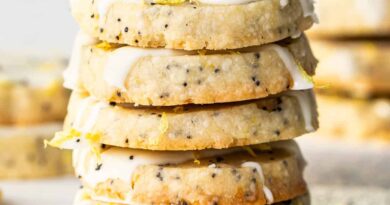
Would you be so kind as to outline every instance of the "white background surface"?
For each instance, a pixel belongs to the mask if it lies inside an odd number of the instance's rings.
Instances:
[[[0,54],[7,53],[26,55],[64,57],[69,56],[71,49],[74,36],[77,30],[77,26],[70,14],[69,9],[69,4],[68,0],[9,0],[11,1],[1,0],[0,9]]]

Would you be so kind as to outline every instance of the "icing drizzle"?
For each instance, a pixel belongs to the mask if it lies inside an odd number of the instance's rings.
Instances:
[[[243,167],[247,167],[256,169],[256,170],[260,177],[260,179],[262,183],[263,189],[267,202],[267,204],[272,204],[274,200],[274,198],[272,192],[265,184],[265,180],[261,165],[259,164],[261,163],[253,162],[246,162],[241,165]]]

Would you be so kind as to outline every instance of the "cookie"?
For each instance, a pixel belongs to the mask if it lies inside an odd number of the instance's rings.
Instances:
[[[120,103],[133,103],[141,105],[168,106],[190,104],[206,104],[241,101],[253,99],[262,98],[288,90],[299,90],[312,88],[311,76],[314,74],[317,61],[312,54],[306,38],[303,34],[299,39],[288,39],[275,44],[229,51],[198,53],[164,49],[145,49],[126,46],[118,47],[106,43],[83,47],[81,61],[77,67],[69,67],[79,73],[65,77],[66,83],[76,82],[76,90],[86,90],[92,95],[102,100]]]
[[[123,204],[222,204],[226,205],[251,204],[271,204],[292,199],[306,193],[307,189],[302,175],[305,163],[295,142],[291,141],[270,144],[264,147],[252,148],[250,153],[241,148],[220,150],[207,150],[196,152],[164,152],[141,150],[126,149],[114,147],[105,147],[99,157],[87,149],[74,150],[73,161],[76,172],[85,188],[91,191],[92,199]]]
[[[368,0],[345,0],[341,1],[337,0],[318,0],[316,3],[316,12],[317,12],[321,23],[311,29],[309,33],[314,36],[319,37],[331,37],[335,38],[346,37],[366,37],[370,36],[383,37],[390,35],[390,1],[386,0],[378,0],[374,1]]]
[[[184,0],[177,1],[173,0],[161,1],[131,2],[123,0],[114,1],[97,0],[93,1],[72,1],[71,8],[73,15],[83,31],[101,40],[113,43],[125,44],[138,47],[162,47],[175,49],[194,50],[206,49],[211,50],[219,50],[240,48],[264,44],[281,40],[290,36],[296,36],[307,29],[311,27],[316,18],[313,10],[313,3],[309,0],[292,0],[288,1],[272,0],[264,0],[251,2],[246,0],[233,2],[199,1],[191,3]],[[173,1],[177,5],[172,5]]]
[[[66,174],[70,174],[71,166],[71,157],[69,152],[61,151],[57,149],[51,148],[44,149],[43,140],[49,138],[57,131],[61,129],[61,124],[54,123],[50,123],[36,126],[24,127],[0,127],[0,179],[24,179],[39,178],[63,175]]]
[[[56,121],[60,121],[64,119],[66,112],[66,108],[69,96],[69,92],[62,87],[62,79],[61,74],[63,67],[63,62],[59,61],[45,62],[34,60],[21,60],[17,58],[6,59],[5,57],[0,59],[0,124],[28,125]]]
[[[320,61],[315,79],[319,84],[328,85],[326,89],[320,89],[324,92],[345,93],[354,97],[366,97],[384,95],[390,94],[390,83],[389,79],[390,73],[390,42],[378,40],[379,41],[328,41],[325,40],[321,41],[312,41],[312,47]]]
[[[319,119],[322,127],[319,129],[319,133],[325,136],[330,136],[340,138],[350,139],[354,141],[359,140],[368,140],[389,142],[390,138],[390,100],[385,98],[381,99],[373,99],[369,100],[355,99],[336,97],[322,95],[318,95]]]
[[[90,191],[83,189],[77,192],[75,200],[73,204],[76,205],[122,205],[118,203],[113,203],[111,202],[107,203],[95,200],[92,200],[90,195]],[[282,202],[276,203],[273,204],[275,205],[310,205],[310,198],[308,195],[298,196],[297,198]],[[178,205],[183,205],[179,203]]]
[[[263,99],[238,103],[207,105],[200,106],[160,107],[137,107],[127,104],[110,104],[97,101],[92,97],[73,92],[70,102],[67,119],[65,120],[64,131],[57,133],[54,139],[48,144],[64,148],[73,147],[84,142],[91,142],[131,148],[155,150],[199,150],[209,148],[221,149],[231,147],[263,143],[294,138],[315,130],[318,126],[315,99],[310,89],[305,91],[293,91]]]

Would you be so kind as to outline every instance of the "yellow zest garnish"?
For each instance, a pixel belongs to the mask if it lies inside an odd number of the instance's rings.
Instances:
[[[256,154],[251,147],[246,147],[248,146],[242,148],[247,151],[251,156],[256,157],[257,155]]]
[[[112,44],[105,41],[102,42],[94,46],[101,49],[102,49],[106,51],[108,51],[116,48],[120,46],[113,44]]]
[[[298,61],[297,63],[298,69],[303,77],[304,77],[304,79],[313,84],[314,84],[314,82],[313,77],[308,74],[307,73],[300,63]]]
[[[195,152],[193,152],[194,161],[193,162],[198,165],[200,165],[200,159],[199,161],[200,156],[199,153]]]
[[[61,148],[60,147],[61,145],[66,142],[73,139],[81,136],[81,133],[74,129],[69,130],[71,131],[63,131],[55,133],[55,134],[54,138],[49,141],[45,140],[44,141],[45,148],[49,145],[53,147]]]
[[[198,165],[202,164],[200,162],[200,160],[196,159],[195,160],[194,158],[194,163]]]
[[[154,0],[153,2],[157,4],[168,5],[178,5],[183,3],[187,1],[185,0]]]
[[[167,114],[164,112],[163,111],[161,118],[159,127],[160,133],[160,134],[164,134],[168,131],[169,125]]]

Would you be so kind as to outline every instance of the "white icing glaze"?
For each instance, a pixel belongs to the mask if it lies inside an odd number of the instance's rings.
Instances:
[[[312,0],[300,0],[300,2],[303,12],[304,17],[310,17],[312,18],[314,22],[318,23],[319,21],[314,9],[314,1]]]
[[[125,80],[127,76],[131,73],[131,69],[138,60],[143,57],[154,56],[170,56],[190,54],[191,52],[180,51],[176,50],[166,49],[157,49],[139,48],[127,46],[115,50],[110,53],[104,70],[104,80],[111,86],[121,89],[122,91],[126,91],[125,84]]]
[[[358,0],[353,2],[355,2],[355,7],[363,17],[363,22],[371,26],[377,26],[379,25],[385,20],[387,12],[388,5],[388,0]]]
[[[83,137],[87,134],[88,134],[95,124],[98,116],[101,110],[109,106],[106,102],[103,102],[99,101],[93,97],[88,96],[80,102],[78,111],[77,112],[75,120],[72,127],[74,128],[81,133],[82,136],[78,138],[74,138],[73,140],[64,142],[64,143],[59,146],[63,149],[77,149],[90,146],[87,141]],[[87,118],[83,124],[81,122],[86,114]]]
[[[272,44],[267,46],[268,47],[274,49],[278,54],[281,59],[284,63],[286,67],[289,71],[294,81],[293,87],[290,89],[295,90],[303,90],[310,89],[314,87],[313,83],[304,76],[301,72],[294,58],[288,49],[280,46],[276,44]]]
[[[64,87],[69,88],[67,89],[78,90],[79,88],[79,68],[81,61],[81,56],[82,48],[85,46],[92,45],[98,42],[97,39],[93,38],[86,34],[81,31],[79,31],[76,37],[73,47],[72,54],[68,67],[64,72],[63,74],[64,80]]]
[[[0,126],[0,138],[3,137],[13,137],[17,136],[36,137],[40,138],[43,137],[50,138],[56,132],[62,129],[62,124],[60,123],[45,123],[45,124],[26,126],[21,127],[21,126],[16,127],[14,126]]]
[[[312,102],[311,98],[314,94],[312,90],[310,90],[311,94],[312,95],[308,95],[304,93],[308,91],[292,91],[288,92],[288,95],[293,96],[297,98],[300,106],[305,123],[305,129],[309,132],[311,132],[315,131],[314,126],[313,128],[312,113]]]
[[[261,165],[259,163],[255,162],[246,162],[241,165],[243,167],[247,167],[256,169],[257,173],[259,174],[260,178],[263,188],[264,193],[267,200],[267,204],[272,204],[274,202],[274,198],[272,192],[265,184],[265,180]]]

